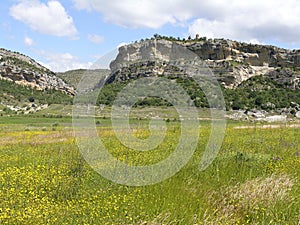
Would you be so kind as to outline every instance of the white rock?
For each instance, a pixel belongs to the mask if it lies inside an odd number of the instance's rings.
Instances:
[[[285,115],[273,115],[275,116],[270,116],[266,117],[266,121],[269,122],[286,122],[287,118],[287,116]]]

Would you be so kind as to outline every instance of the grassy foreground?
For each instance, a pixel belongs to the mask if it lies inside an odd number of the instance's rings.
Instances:
[[[246,124],[229,122],[226,136],[217,158],[207,170],[200,172],[198,166],[210,133],[210,122],[202,122],[200,140],[194,156],[184,168],[171,178],[155,185],[139,187],[132,187],[117,185],[103,178],[86,164],[79,152],[73,136],[70,120],[53,118],[26,119],[14,118],[6,119],[2,118],[0,126],[0,224],[157,224],[297,224],[300,220],[300,155],[300,128],[283,125],[274,128],[257,125],[247,128],[239,126]],[[180,134],[179,121],[169,121],[166,139],[158,148],[149,152],[132,152],[116,140],[108,119],[101,119],[97,128],[103,142],[112,154],[119,159],[142,165],[155,163],[168,156],[174,150]],[[149,132],[140,120],[134,122],[137,137],[146,138]]]

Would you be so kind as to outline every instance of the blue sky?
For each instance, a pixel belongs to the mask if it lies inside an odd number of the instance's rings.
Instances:
[[[181,37],[194,36],[198,33],[202,36],[213,38],[219,37],[248,42],[270,44],[292,49],[300,49],[300,2],[296,0],[254,0],[250,1],[230,0],[212,0],[208,1],[196,0],[109,0],[1,0],[0,5],[0,47],[20,52],[33,58],[54,71],[63,71],[71,69],[87,68],[103,55],[115,49],[122,43],[130,43],[143,38],[151,37],[156,33],[168,36]]]

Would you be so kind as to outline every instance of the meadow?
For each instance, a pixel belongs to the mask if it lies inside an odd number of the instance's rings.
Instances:
[[[121,224],[149,224],[153,225],[172,224],[300,224],[300,154],[300,127],[281,124],[276,127],[260,124],[249,124],[240,122],[228,121],[226,135],[218,156],[206,170],[200,172],[198,167],[212,128],[209,121],[201,121],[201,129],[199,142],[195,154],[185,167],[174,176],[158,184],[138,187],[118,185],[102,177],[90,167],[80,154],[73,135],[71,118],[1,117],[0,129],[0,224],[83,224]],[[178,120],[167,121],[167,134],[165,140],[158,148],[148,152],[138,152],[130,151],[118,141],[113,132],[109,118],[97,118],[97,130],[104,144],[115,157],[128,163],[143,165],[152,164],[165,158],[174,150],[180,134],[180,128]],[[148,134],[146,119],[132,120],[138,138],[146,138]]]

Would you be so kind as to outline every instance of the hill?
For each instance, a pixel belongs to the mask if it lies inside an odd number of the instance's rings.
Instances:
[[[42,109],[53,103],[62,104],[71,104],[72,98],[75,94],[74,88],[56,76],[56,74],[38,63],[29,57],[17,52],[13,52],[2,48],[0,50],[0,110],[2,115],[8,113],[8,114],[15,113],[32,113]]]
[[[183,62],[184,66],[176,66],[170,63],[173,59],[172,57],[185,58],[184,54],[176,49],[176,46],[182,46],[178,49],[190,49],[192,57],[196,56],[200,58],[205,65],[217,79],[222,87],[226,103],[227,110],[263,110],[278,114],[295,115],[300,109],[300,50],[290,50],[268,45],[262,45],[243,43],[231,40],[198,38],[187,40],[183,40],[166,37],[158,36],[149,39],[140,41],[119,48],[119,53],[115,60],[110,65],[112,73],[107,82],[112,85],[125,85],[130,80],[142,77],[161,76],[174,80],[178,83],[182,84],[188,92],[196,106],[201,107],[209,107],[205,95],[195,83],[191,82],[191,78],[198,68],[191,69],[194,65],[194,61],[189,59]],[[164,101],[157,103],[156,99],[154,104],[166,104]],[[149,104],[149,99],[146,100],[141,104]]]
[[[63,92],[69,95],[75,95],[74,88],[66,83],[56,76],[56,74],[38,63],[29,57],[19,53],[3,49],[0,49],[0,80],[8,80],[20,85],[25,86],[39,90],[54,90]]]
[[[300,89],[300,50],[291,50],[279,48],[274,46],[243,43],[235,41],[220,39],[210,39],[202,38],[187,40],[176,40],[166,37],[160,37],[145,40],[124,46],[119,48],[119,54],[111,66],[112,71],[117,70],[117,65],[122,65],[123,62],[132,64],[138,61],[146,61],[154,57],[157,63],[152,65],[152,67],[157,66],[161,74],[167,75],[169,73],[175,73],[167,67],[164,68],[158,63],[170,60],[169,55],[173,47],[178,45],[188,49],[204,61],[207,66],[212,69],[213,73],[226,88],[235,88],[244,81],[254,76],[263,75],[268,77],[280,84],[284,84],[289,87],[295,89]],[[126,72],[121,69],[117,80],[123,79],[127,79]],[[182,76],[185,74],[176,71],[177,76]],[[137,76],[135,72],[133,75],[131,70],[131,77]],[[152,68],[147,67],[149,73]],[[188,64],[187,60],[185,63]],[[130,66],[125,66],[129,68]]]
[[[78,86],[77,85],[85,74],[93,75],[102,73],[102,71],[106,71],[108,70],[98,69],[92,70],[82,69],[78,69],[76,70],[72,70],[64,72],[57,73],[56,76],[60,78],[66,82],[74,87]]]
[[[170,52],[176,45],[188,50],[204,63],[219,82],[224,96],[227,110],[241,110],[239,118],[246,118],[250,115],[278,114],[291,117],[300,115],[300,50],[290,50],[268,45],[258,45],[222,39],[208,39],[201,37],[182,39],[155,35],[155,37],[139,41],[120,47],[118,56],[110,63],[110,70],[87,70],[79,69],[56,74],[28,57],[19,53],[0,48],[0,110],[9,111],[13,110],[28,113],[27,107],[33,112],[32,105],[38,108],[54,103],[59,104],[72,104],[72,96],[76,95],[75,88],[85,73],[96,75],[104,73],[109,74],[98,98],[97,104],[112,105],[118,93],[131,81],[143,77],[164,77],[181,85],[187,92],[196,106],[203,108],[209,107],[207,99],[200,87],[191,79],[195,71],[190,70],[194,61],[184,60],[184,65],[178,66],[171,64]],[[138,100],[137,105],[144,106],[167,106],[171,104],[155,97]],[[180,57],[185,58],[183,52],[177,52]]]

